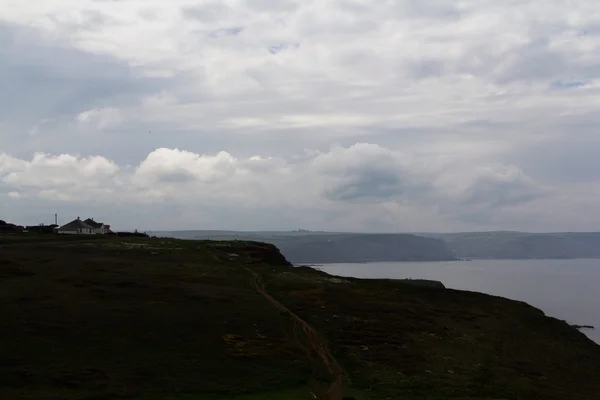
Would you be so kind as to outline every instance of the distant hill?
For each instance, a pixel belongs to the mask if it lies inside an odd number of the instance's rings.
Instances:
[[[600,258],[600,232],[533,233],[508,231],[470,232],[447,233],[377,234],[295,231],[287,232],[266,231],[258,232],[220,231],[194,231],[170,231],[152,232],[156,235],[185,239],[242,240],[256,240],[274,244],[294,263],[358,262],[375,261],[445,261],[457,258],[488,259],[551,259]]]
[[[600,233],[595,232],[587,233],[568,232],[564,233],[536,233],[514,232],[468,232],[466,233],[438,234],[424,234],[430,237],[443,240],[451,251],[458,257],[463,258],[508,259],[560,259],[583,258],[600,258]]]
[[[304,231],[284,232],[245,232],[223,231],[173,231],[171,232],[152,232],[158,236],[167,236],[183,239],[242,240],[252,240],[270,243],[278,247],[288,260],[295,264],[304,263],[366,262],[381,261],[446,261],[454,259],[446,244],[440,239],[423,237],[410,234],[379,234],[308,232]]]

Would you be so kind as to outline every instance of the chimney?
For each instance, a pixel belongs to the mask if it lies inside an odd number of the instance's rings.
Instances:
[[[58,225],[57,213],[55,213],[55,225]]]

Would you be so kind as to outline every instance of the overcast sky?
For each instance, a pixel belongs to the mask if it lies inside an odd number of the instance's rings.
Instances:
[[[94,217],[121,229],[163,230],[182,229],[393,231],[515,230],[544,231],[600,230],[600,8],[595,0],[297,0],[54,0],[22,1],[0,0],[0,219],[22,224],[52,223],[55,211],[63,223],[77,217]]]

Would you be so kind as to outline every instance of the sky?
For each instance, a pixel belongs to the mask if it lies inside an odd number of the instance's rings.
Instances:
[[[111,224],[116,229],[165,230],[190,229],[281,230],[297,229],[374,232],[434,232],[500,230],[547,231],[600,231],[600,7],[593,0],[460,0],[230,0],[208,1],[168,0],[0,0],[0,219],[21,224],[53,223],[55,212],[63,224],[81,215]]]

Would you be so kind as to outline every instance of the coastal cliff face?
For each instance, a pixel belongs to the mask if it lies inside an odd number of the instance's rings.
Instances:
[[[471,233],[459,233],[431,235],[437,238],[444,240],[449,248],[460,258],[516,259],[550,259],[573,258],[600,258],[600,233],[533,233],[511,232],[475,232]]]
[[[285,256],[289,261],[295,264],[389,261],[448,261],[456,259],[443,240],[409,234],[370,234],[348,233],[304,232],[238,232],[216,231],[181,231],[177,232],[157,232],[158,235],[170,236],[183,239],[204,240],[247,240],[264,242],[274,244]]]
[[[308,399],[316,389],[343,380],[344,395],[358,399],[444,399],[481,400],[502,399],[597,400],[600,389],[600,347],[565,322],[545,316],[543,312],[524,303],[478,293],[451,290],[425,281],[366,280],[335,277],[309,267],[293,267],[274,245],[242,241],[204,241],[116,237],[83,242],[62,239],[50,242],[15,241],[0,248],[0,394],[14,400],[69,399],[115,398],[188,400],[193,399]],[[327,361],[340,366],[341,376],[332,371],[306,347],[327,353]],[[310,332],[312,339],[306,341],[302,333]]]
[[[402,261],[446,261],[454,259],[452,255],[442,240],[405,234],[346,234],[344,235],[324,235],[306,236],[293,240],[279,240],[274,242],[292,263],[320,263],[353,262]]]

